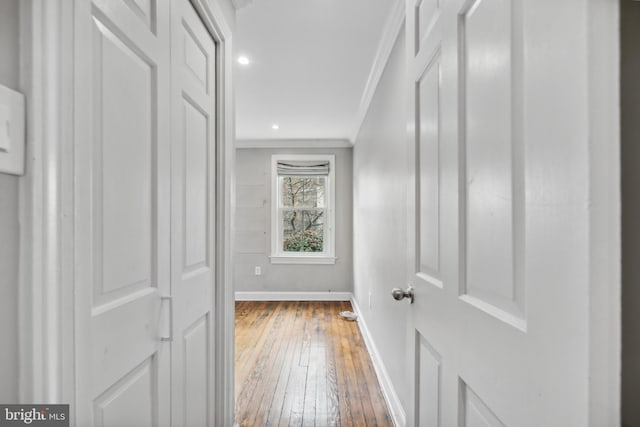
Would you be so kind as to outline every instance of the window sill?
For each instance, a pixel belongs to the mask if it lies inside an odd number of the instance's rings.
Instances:
[[[270,256],[270,260],[271,264],[310,264],[331,265],[335,264],[337,258],[332,256],[289,256],[278,255],[274,256]]]

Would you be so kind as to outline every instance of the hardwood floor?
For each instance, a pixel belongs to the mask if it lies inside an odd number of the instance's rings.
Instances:
[[[338,312],[352,309],[350,302],[236,302],[236,354],[235,358],[236,390],[236,419],[240,426],[259,426],[393,426],[368,353],[356,323],[339,318]]]

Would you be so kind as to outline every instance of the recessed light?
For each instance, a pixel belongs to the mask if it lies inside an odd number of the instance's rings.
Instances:
[[[248,65],[250,62],[248,57],[244,56],[239,56],[237,60],[239,64],[244,65]]]
[[[270,127],[274,130],[278,130],[279,129],[279,125],[278,124],[274,124]]]

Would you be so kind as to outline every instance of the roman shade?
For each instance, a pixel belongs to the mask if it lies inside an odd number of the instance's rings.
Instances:
[[[277,161],[277,171],[278,175],[308,176],[329,175],[329,161],[321,160],[317,161],[303,160],[296,161],[290,160],[285,161]]]

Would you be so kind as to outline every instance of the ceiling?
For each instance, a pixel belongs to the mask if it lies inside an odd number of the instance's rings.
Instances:
[[[235,58],[246,56],[250,61],[248,65],[241,65],[236,60],[234,77],[236,94],[236,136],[238,140],[264,139],[269,140],[350,139],[359,124],[359,110],[369,75],[372,69],[385,27],[396,0],[237,0],[236,31],[234,42]],[[279,125],[277,130],[271,129],[274,124]]]

